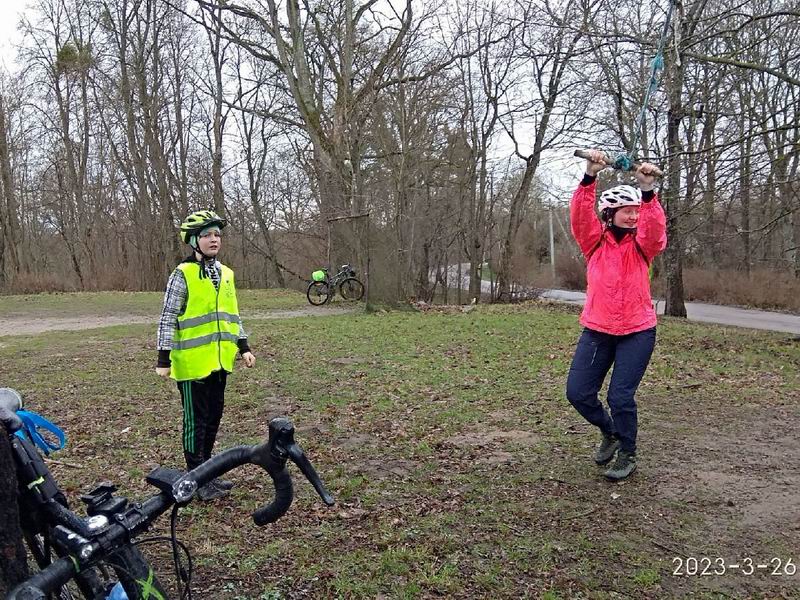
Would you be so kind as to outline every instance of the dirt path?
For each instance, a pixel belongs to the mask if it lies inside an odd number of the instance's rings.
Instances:
[[[73,331],[119,325],[142,324],[151,324],[155,327],[158,320],[158,315],[90,315],[74,318],[47,318],[30,316],[18,317],[8,317],[0,320],[0,336],[32,335],[52,331]],[[306,307],[296,309],[250,312],[243,314],[243,322],[265,319],[280,319],[313,316],[331,316],[363,312],[363,305],[344,306]]]

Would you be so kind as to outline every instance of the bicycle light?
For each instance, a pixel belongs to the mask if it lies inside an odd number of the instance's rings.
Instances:
[[[110,523],[108,518],[104,515],[99,514],[89,517],[85,520],[88,530],[94,534],[101,532],[107,529]]]
[[[184,477],[177,481],[172,488],[172,493],[173,497],[177,503],[182,503],[187,501],[192,498],[198,487],[197,482],[189,477]]]

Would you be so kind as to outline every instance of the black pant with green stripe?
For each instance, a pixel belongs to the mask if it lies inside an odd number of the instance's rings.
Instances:
[[[189,470],[198,466],[211,456],[224,408],[224,394],[227,376],[227,371],[221,370],[213,373],[204,379],[198,380],[178,382],[178,388],[181,395],[183,407],[183,446],[186,463]]]

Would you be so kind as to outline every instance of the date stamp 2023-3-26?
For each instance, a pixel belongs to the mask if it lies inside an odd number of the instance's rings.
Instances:
[[[790,558],[775,557],[760,559],[749,557],[729,559],[722,557],[714,557],[702,556],[700,557],[676,557],[672,558],[673,576],[686,576],[690,577],[699,576],[711,577],[738,574],[748,576],[759,575],[787,577],[793,577],[797,575],[797,567],[794,559]]]

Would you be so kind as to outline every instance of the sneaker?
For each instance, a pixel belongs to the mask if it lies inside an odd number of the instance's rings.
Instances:
[[[603,438],[595,453],[594,460],[598,465],[604,465],[610,462],[619,448],[619,441],[616,436],[603,433]]]
[[[210,501],[228,495],[229,491],[216,486],[213,481],[208,483],[197,490],[196,495],[201,501]]]
[[[228,491],[234,487],[234,483],[232,481],[218,478],[215,478],[212,482],[215,486],[223,490]]]
[[[613,465],[603,474],[608,478],[615,481],[624,479],[631,475],[636,469],[636,454],[628,452],[620,449]]]

